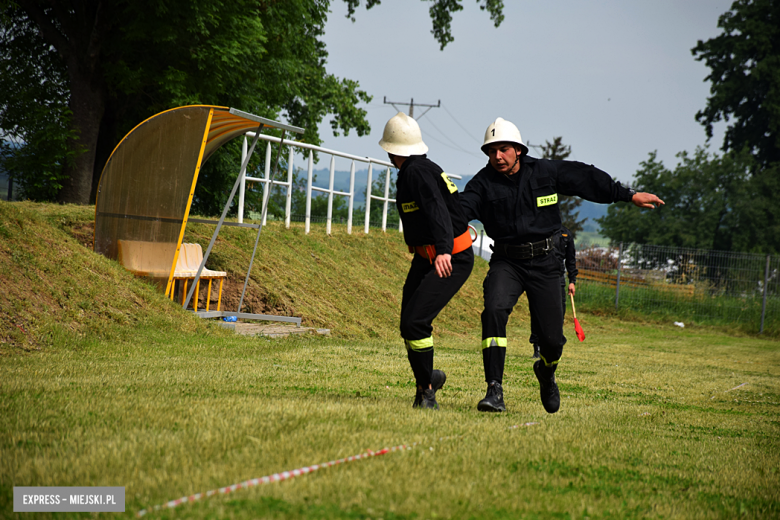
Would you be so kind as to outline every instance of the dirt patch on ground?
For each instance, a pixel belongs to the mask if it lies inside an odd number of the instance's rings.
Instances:
[[[287,302],[282,301],[274,294],[268,294],[251,279],[244,295],[241,312],[259,314],[283,316],[296,316],[295,308]],[[238,307],[244,285],[244,279],[234,275],[229,275],[223,282],[221,304],[219,310],[234,312],[238,312]],[[215,279],[212,283],[210,298],[208,304],[209,310],[217,310],[219,294],[219,280]],[[203,280],[200,285],[198,304],[198,310],[205,310],[207,305],[206,300],[209,294],[208,281]],[[174,297],[178,302],[182,302],[182,284],[178,281]]]
[[[68,231],[80,244],[86,247],[90,250],[93,250],[94,244],[94,222],[90,222],[88,223],[80,223],[75,225],[70,229]]]

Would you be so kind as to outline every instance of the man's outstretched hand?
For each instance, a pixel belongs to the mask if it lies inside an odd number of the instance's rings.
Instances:
[[[666,203],[654,194],[644,192],[637,192],[632,196],[632,201],[636,206],[645,208],[654,209],[657,205],[658,207]]]

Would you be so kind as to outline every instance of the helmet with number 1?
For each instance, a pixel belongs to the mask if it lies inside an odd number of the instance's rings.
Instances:
[[[423,142],[419,125],[414,119],[402,112],[399,112],[389,120],[384,128],[383,137],[378,144],[387,152],[394,155],[404,157],[425,154],[428,150],[427,145]]]
[[[518,129],[514,124],[499,117],[494,122],[490,124],[486,131],[483,144],[481,149],[487,156],[487,146],[492,143],[505,142],[513,143],[519,145],[525,155],[528,153],[528,149],[522,141],[521,135]]]

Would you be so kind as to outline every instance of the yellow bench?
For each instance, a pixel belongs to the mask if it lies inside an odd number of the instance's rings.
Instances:
[[[167,279],[170,273],[170,260],[175,253],[175,244],[140,241],[118,240],[118,261],[127,269],[136,275],[141,276]],[[182,300],[183,306],[189,280],[194,280],[199,266],[203,259],[203,253],[200,244],[182,243],[174,274],[173,285],[169,296],[173,299],[176,280],[183,281]],[[204,267],[199,278],[208,280],[208,296],[205,310],[209,311],[212,283],[213,278],[220,280],[217,310],[220,311],[223,282],[226,277],[226,272],[209,270]],[[197,312],[200,279],[195,289],[193,308]]]

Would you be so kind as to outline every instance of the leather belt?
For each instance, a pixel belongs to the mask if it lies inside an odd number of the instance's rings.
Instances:
[[[454,238],[453,249],[451,253],[453,255],[461,252],[471,247],[473,242],[469,231],[468,230],[460,236]],[[418,254],[427,259],[432,263],[437,255],[435,246],[431,245],[424,245],[422,246],[409,246],[409,252]]]
[[[537,242],[530,242],[525,244],[517,245],[502,243],[497,243],[492,246],[493,251],[509,258],[524,260],[548,254],[553,248],[553,241],[551,237]]]

